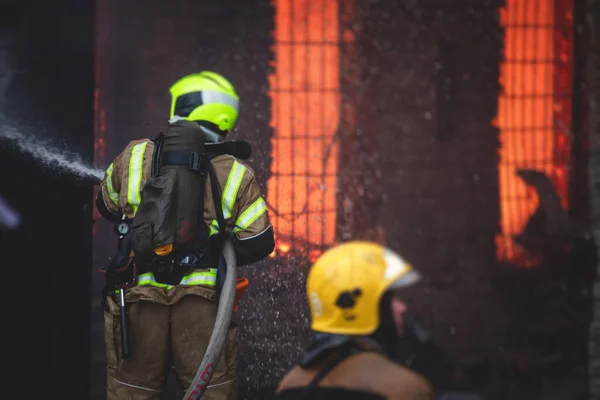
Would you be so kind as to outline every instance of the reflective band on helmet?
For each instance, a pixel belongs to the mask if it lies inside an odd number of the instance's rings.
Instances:
[[[134,214],[136,213],[141,200],[141,196],[140,192],[141,186],[144,156],[147,142],[139,144],[132,147],[129,166],[128,185],[128,200],[133,209]]]
[[[267,211],[266,201],[261,197],[260,197],[252,203],[240,216],[235,223],[234,232],[247,229],[253,223],[263,214]]]
[[[112,180],[113,164],[111,164],[107,170],[106,173],[107,178],[106,181],[106,186],[108,193],[109,196],[112,202],[116,205],[118,205],[119,198],[119,194],[115,191],[112,182]]]
[[[211,103],[224,104],[230,106],[239,112],[239,100],[236,98],[228,94],[222,92],[205,90],[201,92],[202,96],[202,103],[205,104],[213,104]]]
[[[225,220],[229,219],[231,217],[233,206],[237,197],[237,194],[241,184],[243,178],[247,168],[236,160],[234,160],[232,168],[227,179],[223,194],[222,202],[223,212],[223,216]]]
[[[183,277],[179,284],[182,285],[186,285],[195,286],[200,285],[212,287],[216,286],[216,269],[211,269],[207,272],[198,272],[192,273]],[[158,282],[156,281],[153,273],[145,273],[138,276],[138,286],[152,286],[169,290],[174,288],[175,286]]]
[[[174,115],[182,117],[188,117],[196,108],[206,104],[223,104],[231,107],[238,111],[239,111],[239,100],[233,96],[222,92],[205,90],[203,91],[198,91],[187,93],[176,98],[174,109]]]

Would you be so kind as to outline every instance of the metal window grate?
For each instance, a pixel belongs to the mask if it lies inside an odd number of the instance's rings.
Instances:
[[[500,260],[527,264],[526,256],[520,252],[513,239],[522,229],[538,206],[537,194],[516,175],[517,170],[524,168],[537,170],[548,174],[556,189],[565,208],[568,204],[571,130],[572,66],[573,0],[507,0],[505,7],[501,11],[501,22],[505,29],[504,61],[502,65],[500,81],[504,92],[500,95],[497,122],[500,129],[501,157],[499,169],[501,217],[501,233],[497,238],[497,253]]]
[[[268,184],[267,199],[271,207],[277,245],[273,255],[284,255],[293,250],[304,254],[308,251],[312,259],[335,240],[336,198],[338,146],[335,138],[340,112],[338,2],[331,0],[274,0],[275,16],[275,72],[270,77],[270,93],[272,100],[272,124],[274,131],[272,142],[272,174]]]

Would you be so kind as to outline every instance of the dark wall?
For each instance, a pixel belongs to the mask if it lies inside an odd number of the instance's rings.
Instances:
[[[3,386],[12,392],[17,390],[26,398],[29,389],[37,394],[59,395],[70,398],[86,398],[89,384],[89,301],[91,253],[91,188],[78,183],[66,175],[42,168],[30,158],[19,154],[0,139],[1,194],[22,214],[22,226],[16,231],[0,232],[0,266],[2,273],[3,316],[2,331]],[[40,1],[4,1],[0,6],[0,78],[6,78],[4,98],[0,98],[0,117],[11,124],[24,134],[55,140],[81,155],[83,159],[91,160],[93,149],[93,1],[68,0]]]
[[[413,299],[414,308],[433,329],[437,339],[462,361],[495,354],[502,329],[490,280],[495,261],[494,238],[499,229],[498,178],[498,133],[493,124],[497,109],[499,66],[502,55],[502,36],[497,11],[500,2],[477,1],[357,2],[352,25],[356,40],[345,52],[354,51],[353,61],[345,72],[357,78],[344,81],[346,105],[355,106],[354,126],[349,123],[355,148],[341,164],[342,174],[363,174],[359,181],[364,187],[355,202],[366,204],[364,222],[356,227],[379,225],[384,229],[387,244],[401,253],[425,275],[420,295]],[[466,297],[474,300],[465,304]]]

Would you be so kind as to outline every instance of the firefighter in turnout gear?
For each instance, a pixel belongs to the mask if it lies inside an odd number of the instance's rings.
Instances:
[[[428,400],[434,398],[432,387],[423,377],[404,367],[391,361],[388,357],[394,345],[404,333],[406,326],[406,306],[401,295],[403,289],[416,283],[420,278],[418,272],[395,252],[375,243],[355,241],[346,243],[333,248],[321,255],[309,272],[307,283],[307,293],[312,319],[313,341],[302,356],[300,364],[289,372],[280,383],[276,398],[285,399],[399,399]]]
[[[266,204],[252,169],[237,157],[225,153],[219,146],[236,123],[239,107],[239,98],[230,82],[219,74],[205,71],[183,77],[170,88],[172,102],[168,130],[155,139],[133,140],[116,158],[106,171],[96,203],[101,215],[112,221],[125,223],[118,230],[121,239],[119,253],[107,269],[107,286],[105,290],[105,336],[107,371],[107,399],[160,399],[169,364],[172,365],[182,392],[189,387],[202,360],[215,322],[220,284],[225,270],[221,253],[224,234],[231,236],[239,266],[259,261],[274,250],[274,239]],[[218,363],[204,396],[208,399],[236,399],[237,341],[235,324],[232,324]],[[126,339],[131,354],[123,353],[120,293],[123,293],[127,330]]]

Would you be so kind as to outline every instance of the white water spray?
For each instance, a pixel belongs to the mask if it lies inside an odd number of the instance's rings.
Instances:
[[[104,170],[96,168],[83,161],[81,157],[77,154],[69,151],[60,149],[49,141],[41,139],[31,135],[26,135],[14,128],[4,124],[0,124],[0,138],[8,139],[20,152],[28,154],[36,160],[41,166],[45,168],[63,171],[82,178],[92,178],[99,181],[104,177]]]
[[[0,113],[0,139],[7,139],[15,149],[21,152],[29,155],[33,158],[43,167],[48,169],[59,170],[81,178],[91,178],[95,180],[101,180],[104,174],[102,170],[93,167],[83,161],[79,155],[64,149],[60,149],[51,142],[23,132],[17,129]],[[7,36],[0,39],[0,111],[6,101],[6,93],[16,72],[11,67],[11,55],[10,51],[13,38]]]

